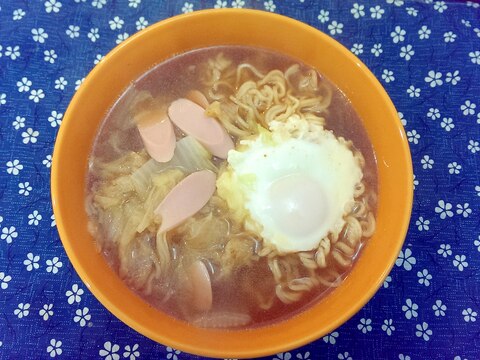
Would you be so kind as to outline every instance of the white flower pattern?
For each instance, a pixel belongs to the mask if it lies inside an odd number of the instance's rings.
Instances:
[[[402,249],[396,261],[396,266],[403,267],[406,271],[410,271],[412,268],[412,266],[416,264],[416,258],[412,256],[412,252],[409,248],[405,248],[405,253]]]
[[[480,151],[480,142],[478,141],[473,140],[469,140],[468,146],[467,147],[469,151],[473,154],[474,154]]]
[[[328,22],[330,18],[329,17],[329,11],[321,10],[320,9],[319,15],[317,17],[318,19],[322,24]]]
[[[23,92],[27,92],[30,90],[30,86],[32,86],[32,83],[28,78],[24,77],[19,81],[17,81],[17,83],[18,91],[22,93]]]
[[[355,19],[359,19],[359,18],[364,16],[365,14],[365,6],[362,4],[354,3],[350,12],[353,16]]]
[[[467,261],[467,259],[465,255],[456,255],[454,256],[453,265],[459,270],[457,271],[463,272],[469,265]]]
[[[445,117],[444,117],[441,122],[440,126],[448,132],[455,128],[455,125],[452,118],[450,116],[449,118]]]
[[[62,6],[62,4],[60,1],[54,0],[46,0],[44,4],[45,8],[45,11],[48,13],[58,13],[60,10]]]
[[[440,72],[436,72],[432,70],[430,71],[429,71],[427,76],[424,79],[432,88],[437,86],[441,86],[443,84],[442,75]]]
[[[419,308],[417,304],[415,303],[410,299],[406,299],[405,305],[402,306],[402,310],[405,314],[406,319],[411,320],[409,319],[416,318],[418,315],[418,311],[417,313],[418,308]]]
[[[274,12],[276,8],[276,6],[274,2],[272,1],[274,0],[267,0],[269,1],[265,1],[264,4],[265,10],[272,12]]]
[[[106,341],[104,344],[102,349],[100,349],[99,354],[105,360],[118,360],[120,359],[120,355],[118,353],[119,349],[120,351],[120,346],[109,341]]]
[[[31,225],[38,226],[40,221],[42,220],[42,215],[37,211],[39,210],[35,210],[30,214],[28,216],[28,224]]]
[[[417,324],[416,327],[416,331],[415,333],[417,337],[421,338],[425,341],[429,341],[431,336],[432,336],[433,331],[430,329],[428,323],[424,322],[421,324]]]
[[[66,29],[66,33],[71,39],[78,38],[80,35],[80,27],[75,25],[69,25],[67,31]]]
[[[382,330],[385,331],[388,336],[391,336],[395,330],[395,326],[393,324],[393,320],[391,319],[385,319],[381,327]]]
[[[345,26],[341,23],[338,23],[338,22],[334,20],[328,26],[329,33],[332,35],[341,34],[343,31],[343,26]]]
[[[396,43],[403,42],[405,38],[406,32],[406,31],[399,26],[396,26],[394,30],[395,31],[392,31],[390,35],[392,38],[393,43]]]
[[[57,274],[59,270],[63,265],[63,264],[59,259],[58,257],[53,257],[55,258],[46,260],[46,266],[47,264],[46,271],[50,273]]]
[[[453,217],[452,204],[444,201],[445,200],[439,200],[437,205],[435,208],[435,212],[441,216],[439,217],[443,220],[447,218],[448,217]]]
[[[465,322],[475,322],[476,320],[477,314],[478,313],[470,308],[467,308],[462,311],[462,314]]]
[[[409,61],[415,53],[415,52],[413,49],[412,45],[408,44],[409,45],[403,46],[401,47],[400,52],[400,57],[406,59],[404,60]]]
[[[81,297],[84,293],[84,290],[77,285],[79,284],[73,284],[71,290],[68,290],[65,295],[67,296],[68,300],[68,304],[78,303],[81,301]]]
[[[448,83],[451,83],[451,85],[456,85],[460,82],[461,78],[459,75],[460,74],[459,70],[456,70],[452,72],[447,72],[445,81]]]
[[[179,360],[178,354],[179,356],[181,353],[181,351],[177,350],[167,346],[166,351],[167,349],[167,360]]]
[[[423,269],[422,271],[418,271],[417,274],[418,279],[418,283],[427,287],[430,286],[430,280],[432,280],[432,276],[428,271],[427,269]]]
[[[12,243],[14,239],[18,237],[18,232],[17,232],[15,227],[14,226],[10,226],[10,227],[7,226],[2,228],[2,233],[0,237],[0,239],[5,240],[7,244],[8,244]]]
[[[421,161],[421,162],[423,169],[432,169],[434,164],[434,160],[429,157],[431,156],[427,155],[424,155],[424,156]]]
[[[80,327],[84,327],[86,326],[88,321],[90,321],[91,317],[91,314],[89,314],[89,309],[86,307],[84,307],[84,308],[76,310],[75,315],[73,319],[75,323],[78,323]]]
[[[351,49],[351,50],[355,55],[359,55],[363,53],[363,44],[354,43]]]
[[[339,333],[336,331],[333,332],[327,335],[322,338],[324,342],[328,344],[335,345],[336,343],[337,338],[339,337]]]
[[[42,308],[41,310],[40,308],[39,314],[45,322],[46,321],[54,314],[54,313],[52,309],[53,308],[53,304],[44,304]]]
[[[369,319],[362,318],[361,320],[360,318],[360,322],[357,326],[358,330],[365,334],[372,331],[372,325],[371,327],[372,321],[373,320]]]
[[[393,71],[386,69],[384,69],[382,73],[382,79],[386,82],[384,83],[389,83],[394,81],[395,79]]]
[[[462,168],[462,166],[456,162],[453,162],[448,164],[449,173],[452,174],[459,174]]]
[[[0,289],[4,290],[8,288],[9,284],[8,284],[12,279],[12,277],[11,276],[4,273],[5,272],[0,272]]]
[[[137,344],[135,344],[131,346],[130,345],[126,345],[124,349],[123,357],[128,359],[129,360],[135,360],[140,357],[139,345]]]
[[[461,112],[462,110],[463,115],[467,116],[470,115],[474,115],[476,110],[476,104],[474,103],[470,100],[465,100],[464,105],[463,103],[460,107]]]
[[[446,1],[435,1],[434,5],[434,9],[438,11],[439,13],[443,13],[448,7],[445,2]]]
[[[480,51],[476,50],[478,51],[470,52],[469,53],[470,61],[474,64],[480,65]]]
[[[20,171],[23,170],[23,166],[18,159],[14,159],[13,161],[9,161],[6,163],[7,169],[7,173],[15,176],[19,175]]]
[[[40,267],[39,263],[40,259],[40,256],[39,255],[35,255],[31,252],[27,254],[27,258],[23,261],[23,263],[25,266],[27,271],[29,271],[29,272],[35,269],[35,270],[39,268]]]
[[[14,311],[13,313],[20,319],[21,319],[28,316],[30,312],[30,304],[28,303],[19,303],[17,307]]]
[[[413,85],[411,85],[407,90],[407,94],[412,98],[417,98],[419,97],[421,93],[421,89],[419,88],[417,88]]]
[[[90,40],[92,42],[96,42],[100,37],[99,33],[99,29],[97,28],[91,28],[88,33],[87,36]]]
[[[142,16],[137,20],[135,24],[136,24],[136,29],[139,31],[145,29],[148,25],[148,21]]]
[[[431,30],[425,25],[424,25],[419,29],[418,33],[419,37],[420,40],[429,39],[431,32]]]
[[[429,108],[428,112],[427,113],[427,117],[431,118],[432,120],[439,119],[441,116],[440,112],[438,108]]]
[[[420,137],[421,137],[419,133],[414,129],[412,130],[407,132],[407,137],[409,142],[414,144],[418,144],[419,142]]]
[[[31,2],[0,1],[0,147],[3,152],[0,161],[0,298],[7,299],[4,313],[9,319],[8,331],[0,335],[0,354],[10,354],[14,340],[22,343],[24,334],[18,324],[44,324],[47,335],[23,343],[32,356],[44,358],[70,358],[76,348],[75,335],[63,331],[62,323],[92,336],[105,329],[105,314],[97,319],[98,306],[91,301],[91,295],[75,275],[68,262],[61,254],[55,219],[47,196],[54,141],[70,99],[92,66],[100,62],[110,49],[149,25],[169,16],[209,8],[255,8],[279,13],[305,21],[334,37],[370,67],[394,101],[411,150],[415,173],[413,180],[415,196],[410,227],[404,246],[376,298],[345,327],[326,335],[322,342],[327,351],[319,355],[316,345],[270,356],[276,360],[312,360],[324,355],[328,359],[350,360],[370,357],[373,345],[394,341],[398,350],[387,354],[393,359],[408,360],[425,357],[429,346],[436,346],[443,341],[446,331],[450,331],[463,341],[474,333],[479,310],[472,281],[478,268],[480,240],[477,223],[480,195],[477,165],[480,151],[479,125],[480,115],[475,74],[480,70],[480,27],[476,18],[480,4],[470,1],[465,3],[427,0],[419,2],[401,0],[336,2],[259,0],[234,0],[176,1],[154,10],[150,2],[139,0],[39,0]],[[118,323],[81,355],[111,360],[149,358],[188,360],[190,355],[159,345],[142,347],[146,340],[121,334]],[[450,343],[437,351],[447,351],[454,360],[472,359],[472,355]],[[346,342],[353,334],[368,340],[360,347]],[[400,298],[398,303],[386,303],[386,295]],[[57,282],[64,285],[56,293],[51,290]],[[467,289],[468,295],[459,291],[459,282]],[[46,283],[44,288],[39,288],[39,278]]]
[[[48,345],[46,350],[50,357],[53,358],[57,356],[59,356],[63,353],[62,346],[62,341],[54,339],[51,339],[49,345]]]
[[[387,276],[383,284],[384,289],[385,288],[389,288],[390,284],[392,281],[392,279],[390,275],[388,276]]]
[[[415,17],[418,15],[418,10],[413,7],[407,7],[406,10],[408,15]]]
[[[13,11],[12,19],[15,21],[17,21],[22,20],[26,13],[23,9],[17,9]]]
[[[15,120],[12,122],[12,126],[13,126],[15,130],[19,130],[20,128],[24,128],[25,126],[25,118],[20,116],[16,116]]]
[[[340,360],[352,360],[354,359],[350,356],[349,352],[342,352],[344,353],[339,353],[337,357]]]
[[[443,256],[445,258],[452,255],[452,253],[451,246],[448,244],[441,244],[438,250],[437,251],[438,254]]]
[[[432,308],[436,317],[441,317],[445,316],[447,308],[447,306],[440,300],[436,300],[434,306],[433,304]]]
[[[417,223],[415,223],[419,231],[428,231],[429,229],[430,222],[429,220],[425,220],[421,215],[416,222]]]
[[[378,57],[379,56],[383,53],[382,44],[374,44],[371,50],[371,53],[375,55],[374,56]]]
[[[376,7],[372,7],[369,9],[371,14],[371,18],[373,19],[377,19],[377,20],[382,18],[382,17],[385,12],[385,10],[378,5],[374,6]]]

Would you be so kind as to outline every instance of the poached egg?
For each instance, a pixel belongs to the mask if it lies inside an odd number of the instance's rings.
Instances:
[[[353,200],[355,187],[363,178],[361,166],[346,142],[318,124],[311,124],[297,116],[293,116],[284,122],[271,121],[270,130],[261,129],[259,135],[252,139],[242,140],[236,150],[230,150],[227,158],[228,166],[219,177],[217,181],[218,194],[226,200],[234,219],[245,224],[245,228],[260,235],[266,244],[273,246],[279,253],[288,253],[313,250],[318,247],[320,241],[330,233],[339,233],[345,224],[344,218],[346,205]]]

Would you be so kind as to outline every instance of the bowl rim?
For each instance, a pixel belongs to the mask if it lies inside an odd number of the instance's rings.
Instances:
[[[298,28],[302,31],[311,33],[329,43],[337,49],[351,61],[355,63],[377,89],[382,102],[387,106],[392,118],[397,120],[397,127],[400,131],[402,139],[401,148],[405,155],[403,164],[407,170],[407,174],[413,179],[413,169],[410,151],[407,139],[393,103],[383,86],[366,65],[339,42],[316,28],[300,21],[280,14],[251,9],[208,9],[177,15],[157,22],[133,35],[115,47],[91,70],[78,90],[74,94],[66,111],[56,138],[52,157],[51,178],[51,196],[53,211],[57,219],[57,230],[68,257],[80,278],[91,292],[105,308],[128,326],[154,341],[198,355],[214,357],[224,357],[225,353],[209,348],[201,348],[189,345],[187,341],[172,338],[165,334],[154,333],[131,317],[121,309],[112,303],[106,295],[93,282],[70,244],[65,225],[61,219],[61,211],[56,201],[59,193],[60,171],[58,164],[61,150],[64,146],[68,133],[66,124],[70,121],[70,114],[82,99],[82,95],[102,70],[108,66],[109,60],[146,34],[166,25],[190,19],[213,14],[220,16],[225,13],[232,13],[257,17],[276,18]],[[396,236],[400,239],[391,250],[388,265],[376,281],[374,285],[365,290],[348,309],[326,326],[321,327],[307,336],[292,339],[281,344],[266,344],[262,349],[246,350],[232,354],[237,357],[246,358],[265,356],[297,348],[318,339],[342,325],[358,312],[375,294],[392,268],[405,240],[410,220],[413,202],[413,181],[404,184],[408,194],[406,209],[402,213],[402,218],[397,221],[401,223],[401,232]]]

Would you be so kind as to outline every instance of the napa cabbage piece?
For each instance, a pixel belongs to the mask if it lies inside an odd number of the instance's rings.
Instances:
[[[182,234],[182,245],[186,254],[193,251],[196,255],[211,256],[213,251],[218,250],[217,248],[222,246],[228,241],[229,224],[226,220],[216,216],[215,217],[211,211],[205,216],[201,215],[197,215],[186,220],[177,230],[178,234]]]
[[[179,168],[167,168],[160,172],[152,173],[142,188],[136,187],[132,176],[146,161],[140,162],[141,158],[145,159],[142,154],[130,153],[111,162],[112,166],[102,162],[105,178],[94,183],[92,187],[92,206],[88,206],[89,211],[94,211],[95,215],[106,230],[109,239],[118,244],[120,251],[133,241],[138,235],[146,230],[154,234],[159,225],[160,219],[155,218],[154,211],[165,197],[185,176],[184,172]]]
[[[218,171],[212,161],[212,155],[196,140],[191,136],[187,136],[176,142],[176,150],[171,160],[165,163],[160,163],[152,159],[148,160],[145,164],[132,174],[132,180],[137,192],[144,193],[148,185],[151,178],[167,169],[178,168],[182,170],[186,173],[191,173],[202,170],[210,170],[214,172]]]
[[[148,154],[144,151],[135,152],[131,151],[115,160],[106,160],[93,155],[89,163],[89,172],[99,179],[106,180],[112,180],[120,177],[124,175],[130,175],[137,169],[143,165],[149,158]]]

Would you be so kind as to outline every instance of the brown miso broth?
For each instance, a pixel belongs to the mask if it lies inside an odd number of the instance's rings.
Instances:
[[[200,49],[175,56],[153,67],[128,87],[105,116],[91,152],[86,191],[86,209],[89,216],[89,229],[106,260],[132,291],[161,311],[199,327],[249,328],[267,325],[290,318],[324,298],[327,293],[341,284],[350,271],[363,245],[374,232],[377,195],[377,175],[375,154],[361,120],[344,94],[324,76],[294,58],[264,49],[240,46],[220,46]],[[190,90],[197,90],[209,100],[206,115],[221,124],[236,147],[228,152],[228,159],[213,156],[200,140],[181,141],[195,136],[180,129],[172,118],[176,144],[173,160],[161,163],[153,159],[140,132],[139,114],[154,111],[172,117],[171,105],[178,99],[189,99]],[[308,210],[286,230],[274,227],[276,216],[284,216],[285,211],[263,210],[245,189],[253,189],[253,194],[276,181],[265,168],[280,168],[285,164],[287,170],[278,170],[280,180],[292,175],[320,180],[313,185],[337,183],[346,187],[335,191],[336,197],[324,190],[325,205]],[[176,226],[164,232],[159,231],[164,220],[158,214],[158,207],[179,183],[196,171],[212,171],[217,179],[215,192],[202,208]],[[298,155],[305,148],[315,154],[325,151],[332,159],[319,161],[319,169],[312,169],[315,159],[307,163],[293,151],[283,162],[268,163],[280,158],[281,138],[297,146]],[[325,217],[305,226],[310,232],[296,231],[295,223],[310,219],[309,213],[324,213]],[[176,162],[181,150],[188,154],[199,147],[202,153],[184,164]],[[260,152],[266,163],[250,161]],[[231,208],[240,201],[236,194],[242,194],[243,208]],[[284,195],[297,199],[294,188]],[[256,175],[253,180],[243,175],[250,171]],[[348,178],[334,173],[343,174],[359,174]],[[324,175],[333,177],[322,183]]]

